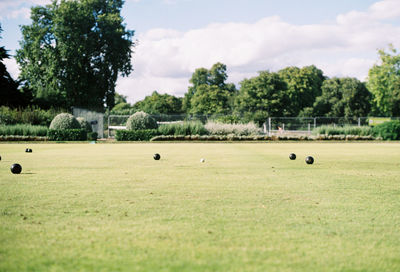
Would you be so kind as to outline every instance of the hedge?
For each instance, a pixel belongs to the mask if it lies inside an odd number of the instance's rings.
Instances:
[[[115,137],[117,141],[148,141],[152,138],[159,134],[157,129],[145,129],[143,130],[118,130],[116,131],[116,135]]]
[[[47,141],[48,139],[48,137],[44,136],[30,136],[12,135],[1,135],[0,137],[0,141]]]
[[[380,137],[384,140],[400,140],[400,121],[398,120],[394,120],[392,121],[388,121],[381,124],[377,125],[373,128],[374,135]]]
[[[56,130],[50,129],[48,132],[48,137],[50,141],[83,141],[87,140],[87,133],[85,129],[74,129]]]
[[[264,135],[248,136],[224,135],[171,135],[167,136],[163,135],[152,137],[151,141],[302,141],[321,140],[323,141],[328,140],[335,141],[370,141],[376,139],[372,136],[345,135],[334,135],[326,136],[328,135],[310,136],[268,136]]]

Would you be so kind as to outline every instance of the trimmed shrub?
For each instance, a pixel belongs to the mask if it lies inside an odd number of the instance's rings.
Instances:
[[[256,135],[260,134],[260,130],[258,126],[254,123],[250,122],[246,124],[228,124],[216,122],[208,122],[205,126],[206,130],[210,133],[208,134],[217,135],[227,135],[232,134],[238,136],[243,136]]]
[[[338,127],[330,126],[322,126],[318,127],[313,130],[313,134],[318,135],[352,135],[365,136],[374,135],[373,130],[371,127],[367,126],[345,126],[341,127],[337,126]]]
[[[87,133],[87,139],[93,141],[97,140],[98,136],[98,133],[96,132],[91,132]]]
[[[46,136],[30,136],[12,135],[5,135],[7,136],[0,135],[0,141],[47,141],[48,139],[48,137]]]
[[[7,136],[12,136],[10,135],[17,136],[47,136],[48,128],[44,126],[36,126],[25,124],[19,124],[15,125],[0,125],[0,135]]]
[[[78,117],[76,118],[79,123],[81,128],[86,130],[88,133],[92,132],[92,127],[89,123],[89,122],[86,121],[85,118],[81,117]]]
[[[57,115],[52,121],[49,128],[52,130],[56,130],[73,129],[81,129],[81,125],[73,115],[68,113],[61,113]]]
[[[80,129],[50,129],[48,132],[48,137],[50,141],[83,141],[87,140],[87,133],[85,129],[84,129],[78,128]]]
[[[158,130],[160,135],[203,135],[208,134],[208,133],[203,124],[199,121],[193,121],[189,122],[183,122],[177,123],[163,124],[159,126]]]
[[[156,120],[148,114],[144,112],[136,112],[136,113],[130,116],[127,121],[126,126],[127,130],[142,130],[153,129],[157,129],[158,126]]]
[[[391,120],[393,121],[388,121],[381,124],[376,125],[373,129],[373,132],[375,136],[380,137],[384,140],[400,140],[400,121],[398,120]]]
[[[148,141],[155,136],[159,134],[158,133],[157,129],[146,129],[144,130],[118,130],[116,131],[116,135],[115,137],[117,141]]]

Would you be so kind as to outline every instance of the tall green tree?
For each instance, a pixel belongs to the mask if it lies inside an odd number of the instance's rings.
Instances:
[[[278,73],[272,73],[268,71],[261,71],[258,76],[248,79],[246,79],[241,82],[241,87],[235,101],[236,111],[237,111],[247,117],[247,119],[251,119],[259,123],[264,123],[267,117],[276,116],[274,117],[287,116],[289,114],[286,107],[289,103],[289,96],[286,83]]]
[[[368,116],[372,105],[370,104],[372,96],[364,84],[355,78],[346,78],[334,78],[325,80],[322,86],[322,94],[316,100],[314,104],[314,113],[316,116],[339,117],[357,117]]]
[[[322,84],[326,77],[323,75],[323,71],[313,65],[301,68],[295,67],[288,67],[283,69],[278,72],[279,74],[287,84],[288,88],[289,104],[285,105],[289,116],[298,116],[304,109],[308,107],[312,107],[315,101],[316,97],[321,96],[321,88]]]
[[[390,44],[388,53],[383,50],[378,51],[381,63],[380,64],[376,64],[369,70],[367,86],[373,95],[373,114],[384,116],[400,116],[400,55],[394,47]]]
[[[11,58],[4,46],[1,46],[0,49],[0,106],[5,105],[3,106],[17,107],[22,106],[26,106],[30,99],[29,92],[24,93],[19,91],[19,83],[14,80],[8,72],[6,66],[3,62],[6,59]],[[2,30],[1,25],[0,24],[0,35]],[[0,38],[1,39],[1,34]]]
[[[50,5],[32,7],[31,12],[32,25],[21,26],[23,39],[20,43],[21,49],[17,51],[17,61],[21,68],[20,79],[33,90],[35,98],[45,106],[52,105],[64,107],[77,106],[98,110],[103,110],[105,106],[110,108],[114,106],[115,85],[118,75],[127,76],[132,71],[131,60],[132,49],[135,45],[132,39],[134,32],[126,29],[120,14],[123,4],[123,0],[54,0]]]
[[[192,85],[188,88],[188,92],[185,95],[183,101],[183,110],[188,113],[209,114],[220,113],[224,112],[225,113],[232,111],[233,103],[233,98],[236,93],[236,88],[234,84],[230,83],[226,83],[228,76],[226,71],[227,69],[226,65],[221,63],[215,63],[210,70],[203,68],[196,69],[189,81]],[[216,96],[224,101],[220,103],[216,103]],[[201,103],[205,103],[205,105],[201,105]]]
[[[182,98],[179,98],[172,95],[166,94],[159,94],[156,90],[150,96],[146,96],[144,100],[136,102],[133,106],[134,111],[143,111],[150,114],[178,114],[182,113]]]

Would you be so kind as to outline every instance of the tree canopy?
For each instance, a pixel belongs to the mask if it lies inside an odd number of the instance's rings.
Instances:
[[[105,106],[112,108],[114,105],[115,85],[118,75],[126,76],[132,71],[131,60],[132,49],[135,45],[132,39],[134,32],[126,29],[120,14],[123,2],[122,0],[84,0],[60,1],[54,0],[50,5],[32,7],[31,12],[32,25],[21,26],[23,39],[20,43],[21,49],[17,51],[17,61],[21,68],[20,78],[24,85],[32,89],[35,98],[38,103],[45,107],[50,105],[63,107],[78,106],[96,110],[103,110]]]
[[[378,51],[381,63],[382,64],[376,64],[369,70],[368,87],[373,95],[373,113],[377,115],[386,116],[400,116],[400,55],[394,47],[390,44],[388,53],[383,50]]]
[[[188,113],[201,114],[217,114],[231,112],[233,105],[233,97],[236,93],[236,88],[234,84],[225,82],[228,77],[226,70],[227,70],[226,65],[218,62],[212,66],[210,70],[203,68],[196,69],[189,82],[193,85],[188,88],[188,91],[185,95],[183,101],[183,110]]]
[[[8,53],[4,46],[1,46],[0,49],[0,105],[11,106],[9,107],[27,106],[29,99],[29,92],[26,92],[26,94],[22,93],[18,90],[19,84],[11,76],[8,72],[6,67],[3,61],[6,59],[10,58]],[[1,36],[2,29],[0,24],[0,40]]]
[[[274,116],[288,116],[287,106],[289,103],[289,96],[286,82],[280,77],[278,73],[272,73],[268,71],[261,71],[258,76],[248,79],[243,80],[241,83],[241,87],[235,101],[236,110],[240,113],[245,115],[252,116],[253,120],[261,123],[264,122],[267,117]]]
[[[334,78],[325,80],[322,86],[322,94],[316,100],[314,104],[314,116],[341,117],[355,117],[366,116],[370,113],[371,104],[370,106],[371,94],[366,87],[364,83],[355,78]]]
[[[136,111],[143,111],[150,114],[178,114],[182,113],[182,98],[178,98],[172,95],[166,94],[160,94],[156,91],[154,91],[151,96],[146,96],[145,99],[134,104],[133,107]]]

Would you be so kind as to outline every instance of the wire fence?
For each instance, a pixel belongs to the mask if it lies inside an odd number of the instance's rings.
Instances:
[[[268,117],[262,125],[260,130],[262,134],[270,135],[289,134],[299,134],[308,135],[312,134],[315,129],[322,126],[342,127],[347,126],[372,126],[389,120],[400,119],[400,117]],[[158,124],[175,123],[190,121],[199,121],[205,124],[209,122],[235,122],[235,120],[241,120],[240,116],[214,115],[196,115],[180,114],[178,115],[153,115],[151,116],[157,120]],[[130,115],[110,115],[106,117],[107,119],[107,132],[108,137],[113,137],[116,130],[126,129],[126,123]]]

